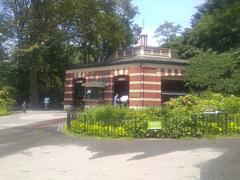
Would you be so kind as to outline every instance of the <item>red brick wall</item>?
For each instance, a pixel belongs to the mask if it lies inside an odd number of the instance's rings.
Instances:
[[[157,74],[157,68],[147,67],[142,67],[140,66],[129,69],[130,83],[130,94],[129,92],[130,101],[129,105],[133,107],[146,106],[153,106],[160,105],[161,94],[160,90],[161,88],[160,81],[161,83],[160,78]]]
[[[65,105],[73,105],[74,89],[74,79],[79,78],[85,78],[87,83],[94,80],[106,82],[107,86],[104,92],[104,98],[105,102],[111,103],[113,95],[113,77],[120,75],[129,75],[129,106],[131,107],[152,106],[156,106],[161,105],[161,76],[182,76],[186,73],[184,70],[173,68],[161,68],[161,69],[153,67],[142,67],[141,65],[131,66],[123,70],[124,69],[118,70],[120,69],[104,70],[85,72],[80,72],[77,70],[73,73],[66,72],[65,79],[65,94],[64,101]]]
[[[64,97],[64,105],[73,105],[73,81],[75,77],[74,73],[66,73],[65,76],[65,87],[64,87],[65,89],[64,94],[65,92]]]

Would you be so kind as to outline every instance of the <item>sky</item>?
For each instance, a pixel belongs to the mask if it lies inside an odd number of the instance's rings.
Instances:
[[[191,27],[191,20],[192,16],[198,10],[195,8],[205,2],[205,0],[132,0],[133,4],[138,7],[140,15],[139,13],[135,18],[135,22],[140,25],[142,26],[144,19],[144,30],[148,35],[148,45],[152,45],[154,46],[158,45],[155,38],[153,38],[154,32],[157,28],[160,25],[164,23],[164,21],[174,22],[175,24],[179,24],[181,25],[183,29],[189,27]]]

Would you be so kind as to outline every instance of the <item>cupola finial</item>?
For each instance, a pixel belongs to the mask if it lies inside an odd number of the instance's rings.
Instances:
[[[142,25],[142,31],[139,38],[139,45],[145,47],[147,46],[148,36],[146,32],[144,31],[145,21],[143,18]]]

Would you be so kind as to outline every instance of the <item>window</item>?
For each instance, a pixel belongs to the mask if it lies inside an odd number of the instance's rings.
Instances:
[[[85,95],[86,93],[86,99],[103,99],[104,92],[103,88],[95,87],[87,87],[85,93],[86,91]]]

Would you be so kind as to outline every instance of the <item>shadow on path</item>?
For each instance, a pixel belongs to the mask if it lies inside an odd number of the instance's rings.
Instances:
[[[23,153],[24,150],[35,147],[54,145],[62,146],[75,145],[88,148],[86,149],[94,154],[89,160],[109,156],[126,154],[131,153],[141,153],[140,155],[136,155],[127,161],[139,160],[177,151],[181,151],[192,150],[200,148],[211,148],[225,153],[219,158],[197,165],[201,170],[201,180],[211,179],[224,180],[230,179],[231,180],[239,179],[240,175],[239,173],[240,163],[240,139],[220,139],[214,140],[204,139],[182,140],[167,140],[151,139],[137,140],[115,139],[103,139],[76,137],[67,136],[59,132],[54,132],[46,131],[24,126],[25,127],[19,127],[1,130],[0,131],[0,158],[17,153]],[[31,153],[25,155],[31,156]]]

